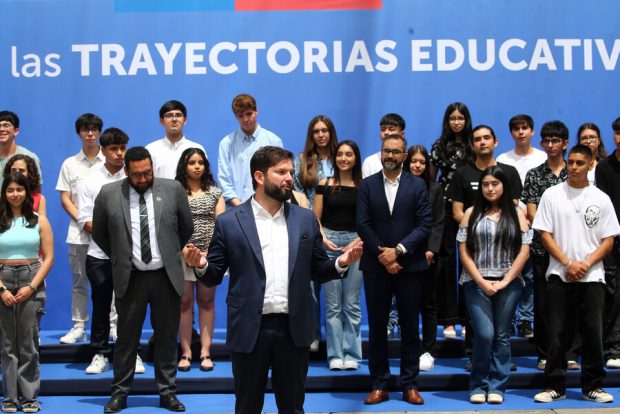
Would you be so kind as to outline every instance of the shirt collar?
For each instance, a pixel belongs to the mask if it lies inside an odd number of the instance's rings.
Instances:
[[[97,162],[94,160],[97,160],[105,162],[105,158],[100,148],[99,150],[95,157],[92,161],[87,157],[82,148],[80,151],[78,154],[78,160],[83,161],[94,163]]]
[[[246,143],[254,142],[256,139],[258,135],[260,129],[260,125],[258,124],[257,123],[257,127],[255,130],[251,135],[246,135],[240,128],[239,131],[240,133],[243,138],[243,142]]]
[[[279,210],[273,216],[265,209],[255,200],[254,196],[251,197],[251,202],[252,208],[254,215],[254,217],[261,217],[259,216],[267,217],[271,219],[275,219],[279,217],[284,213],[284,204],[283,202]]]
[[[402,167],[401,170],[397,177],[393,181],[388,178],[385,174],[384,170],[382,170],[383,178],[383,182],[386,183],[386,182],[390,184],[398,184],[400,180],[402,173]]]
[[[163,139],[164,144],[167,147],[170,149],[175,149],[182,145],[185,139],[186,139],[184,135],[183,135],[181,139],[179,141],[175,142],[170,141],[166,135]]]

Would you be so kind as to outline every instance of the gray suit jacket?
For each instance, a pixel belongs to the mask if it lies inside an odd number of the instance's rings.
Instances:
[[[132,249],[131,222],[129,202],[129,178],[104,185],[95,201],[92,236],[96,243],[110,258],[113,270],[113,282],[115,295],[121,299],[125,294],[130,280],[132,265]],[[178,295],[183,294],[184,264],[181,251],[193,233],[193,220],[186,192],[178,181],[160,178],[154,178],[152,189],[157,240],[167,274]]]

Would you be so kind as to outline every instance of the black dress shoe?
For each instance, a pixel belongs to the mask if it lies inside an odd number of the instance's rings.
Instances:
[[[121,411],[122,409],[127,408],[127,395],[118,393],[112,396],[107,403],[104,408],[104,413],[116,413]]]
[[[181,412],[185,411],[185,407],[177,398],[173,392],[164,396],[160,396],[160,402],[159,406],[162,408],[166,408],[170,411],[177,412]]]

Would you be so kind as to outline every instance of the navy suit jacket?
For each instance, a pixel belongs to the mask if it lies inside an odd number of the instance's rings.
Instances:
[[[401,175],[392,213],[390,213],[384,187],[383,172],[381,171],[361,181],[359,185],[356,216],[357,232],[365,244],[360,264],[360,270],[370,272],[386,272],[386,268],[377,260],[380,253],[379,246],[388,247],[395,247],[400,242],[408,252],[397,259],[403,268],[402,272],[417,272],[429,269],[424,255],[427,247],[427,240],[432,228],[432,213],[425,183],[422,179],[404,171]]]
[[[199,280],[209,287],[220,284],[227,269],[230,275],[227,303],[227,344],[232,352],[248,353],[252,351],[258,337],[261,320],[266,281],[266,277],[261,247],[250,199],[241,205],[218,216],[207,257],[208,265],[203,275],[196,272]],[[289,257],[288,270],[289,275],[288,294],[288,305],[290,329],[293,342],[296,346],[309,346],[313,339],[314,325],[313,302],[310,283],[314,275],[321,281],[341,278],[346,275],[337,273],[334,261],[328,257],[323,247],[322,238],[317,220],[313,212],[289,203],[284,203],[284,213],[287,224]]]

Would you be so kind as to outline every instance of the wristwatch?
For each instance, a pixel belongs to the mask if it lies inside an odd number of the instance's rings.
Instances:
[[[3,285],[4,286],[0,286],[0,296],[6,289],[7,288]]]
[[[400,256],[405,253],[400,245],[396,245],[394,249],[395,249],[396,256]]]

